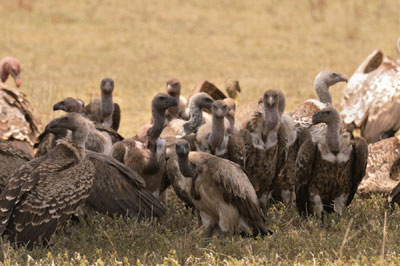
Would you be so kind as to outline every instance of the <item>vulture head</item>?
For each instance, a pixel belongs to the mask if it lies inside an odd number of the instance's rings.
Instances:
[[[347,82],[348,80],[346,76],[329,70],[324,70],[326,71],[321,71],[316,77],[314,81],[314,84],[321,84],[321,83],[327,86],[328,87],[333,85],[339,82]]]
[[[221,119],[225,117],[228,113],[228,108],[226,104],[223,100],[217,100],[213,102],[212,107],[212,114],[217,118]]]
[[[114,81],[110,78],[104,78],[101,82],[100,89],[101,87],[101,92],[105,94],[112,94],[112,93],[114,89]]]
[[[264,94],[263,99],[264,107],[270,109],[278,108],[280,100],[280,98],[279,91],[275,90],[267,90]]]
[[[179,168],[183,176],[190,178],[193,178],[195,175],[195,171],[194,166],[190,164],[188,156],[190,151],[190,147],[188,142],[187,141],[182,139],[183,140],[179,140],[175,145],[175,148],[178,159]]]
[[[0,65],[1,81],[5,83],[7,79],[10,74],[13,78],[17,87],[20,87],[22,83],[20,76],[21,70],[20,64],[18,60],[18,59],[15,58],[10,56],[7,56],[0,61]]]
[[[212,97],[208,94],[204,92],[200,92],[198,93],[197,93],[193,96],[190,99],[189,106],[194,105],[199,108],[202,109],[204,109],[211,110],[212,104],[214,101]]]
[[[53,106],[53,111],[61,110],[66,112],[68,113],[73,112],[80,113],[82,112],[84,107],[84,103],[82,100],[69,97],[68,97],[57,103]]]
[[[334,107],[330,106],[329,106],[315,113],[314,114],[312,117],[312,124],[315,125],[320,123],[324,123],[328,125],[332,124],[336,124],[340,122],[340,116],[336,109]]]
[[[89,129],[88,123],[87,123],[86,119],[79,114],[74,112],[72,112],[60,117],[53,120],[45,127],[45,132],[49,132],[58,135],[66,130],[70,130],[72,133],[72,141],[76,143],[81,146],[84,146],[88,133]]]
[[[168,108],[177,106],[177,101],[174,97],[170,96],[167,94],[163,93],[159,93],[154,97],[152,101],[152,105],[151,105],[153,110],[157,110],[161,112],[165,112]]]
[[[179,140],[176,144],[176,152],[177,156],[182,158],[187,157],[190,151],[190,147],[188,142],[185,140]]]
[[[181,85],[179,80],[175,78],[168,80],[166,84],[167,86],[167,93],[171,96],[175,98],[179,98],[181,89]]]

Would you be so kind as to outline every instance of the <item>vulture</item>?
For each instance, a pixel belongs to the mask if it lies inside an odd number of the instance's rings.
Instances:
[[[0,170],[1,168],[0,175],[0,193],[7,186],[8,180],[12,173],[19,169],[22,165],[32,159],[32,155],[17,147],[10,142],[0,139]]]
[[[238,126],[240,129],[245,128],[246,124],[251,118],[254,112],[258,111],[262,112],[264,108],[263,101],[263,96],[262,96],[257,100],[250,101],[242,104],[241,104],[236,108],[235,113],[235,122]]]
[[[89,126],[89,132],[85,144],[86,149],[100,153],[109,154],[111,150],[112,144],[123,139],[116,131],[111,128],[100,125],[95,125],[92,121],[88,120],[87,122]],[[44,131],[38,138],[38,140],[34,147],[37,148],[36,157],[41,156],[48,152],[48,151],[55,146],[57,139],[62,138],[70,137],[71,132],[63,128],[56,138],[53,133]],[[62,110],[69,113],[72,112],[81,113],[84,105],[83,101],[76,99],[68,97],[57,103],[53,107],[54,111],[58,110]]]
[[[2,83],[0,86],[0,139],[11,141],[20,148],[24,150],[24,151],[33,155],[33,146],[36,138],[39,133],[40,122],[34,116],[32,108],[25,95],[15,90],[8,88]],[[17,87],[21,86],[20,74],[21,70],[19,62],[15,57],[7,56],[0,61],[0,71],[1,81],[5,83],[10,74],[13,78]]]
[[[173,119],[176,118],[180,118],[185,120],[189,120],[190,116],[188,107],[186,106],[188,105],[187,101],[185,97],[181,96],[181,85],[180,81],[175,78],[174,78],[167,81],[167,92],[170,96],[175,98],[179,106],[175,107],[170,107],[166,112],[166,117],[168,121]]]
[[[368,143],[373,143],[385,138],[392,137],[396,131],[400,128],[400,120],[396,117],[400,112],[400,62],[388,57],[384,57],[381,51],[375,50],[362,62],[351,77],[346,87],[344,88],[341,103],[342,112],[341,113],[343,120],[348,130],[365,138]]]
[[[264,108],[263,112],[258,111],[254,112],[252,119],[246,123],[245,127],[231,137],[228,143],[228,150],[227,157],[234,162],[238,164],[244,169],[255,189],[263,207],[265,210],[278,175],[284,165],[286,159],[287,129],[285,123],[282,123],[281,118],[282,99],[283,95],[281,92],[274,90],[267,90],[263,96],[263,102]]]
[[[236,132],[235,121],[235,116],[236,106],[235,101],[231,98],[226,98],[223,100],[226,105],[227,105],[228,112],[225,118],[225,125],[226,131],[228,135],[232,135]]]
[[[224,119],[228,112],[228,108],[226,104],[223,100],[215,100],[212,105],[212,119],[211,123],[207,123],[207,122],[200,127],[197,134],[196,139],[197,146],[199,151],[210,153],[217,156],[223,156],[227,150],[227,146],[229,138],[226,132],[225,127],[225,123]]]
[[[390,193],[400,181],[400,136],[393,137],[381,140],[368,146],[368,159],[366,171],[366,174],[358,188],[358,192],[363,194],[366,193]]]
[[[307,128],[312,125],[312,117],[314,113],[319,111],[328,106],[332,106],[332,99],[329,91],[329,87],[339,82],[347,82],[347,78],[343,75],[329,70],[325,70],[320,72],[316,77],[314,81],[314,87],[319,99],[320,100],[311,99],[307,100],[300,105],[293,111],[289,114],[294,121],[296,128],[304,127]],[[316,141],[316,138],[324,131],[326,126],[322,124],[310,128],[310,131],[313,141]]]
[[[192,95],[193,95],[199,92],[204,92],[208,94],[215,100],[222,100],[228,97],[212,83],[208,82],[210,81],[205,80],[197,85],[194,89]],[[226,89],[228,96],[229,97],[235,100],[235,103],[237,106],[238,102],[239,94],[241,91],[240,84],[239,86],[239,81],[235,80],[228,79],[226,83]]]
[[[76,213],[84,204],[90,193],[93,182],[95,169],[92,162],[86,159],[84,142],[88,134],[88,126],[86,121],[80,114],[70,113],[62,117],[55,119],[46,127],[47,131],[58,132],[60,128],[71,130],[72,136],[70,140],[63,139],[58,141],[56,147],[43,156],[27,162],[11,175],[8,183],[0,195],[0,234],[7,237],[13,243],[26,245],[30,249],[40,239],[46,243],[58,228],[62,226],[72,214]]]
[[[312,117],[312,124],[316,125],[320,123],[324,123],[328,125],[323,133],[325,139],[319,139],[315,144],[310,137],[303,142],[298,153],[295,166],[296,176],[296,203],[298,211],[301,216],[314,214],[322,215],[323,211],[330,212],[334,211],[342,215],[344,208],[350,204],[365,173],[367,163],[368,151],[367,143],[361,138],[350,139],[349,135],[341,134],[339,129],[341,121],[340,116],[334,107],[329,106],[317,112]]]
[[[193,204],[195,208],[199,210],[201,219],[206,229],[205,237],[211,237],[214,228],[218,226],[221,232],[221,239],[230,234],[243,233],[247,235],[265,235],[271,232],[266,229],[259,202],[255,191],[247,176],[242,170],[240,166],[228,160],[203,152],[189,152],[189,145],[185,140],[181,140],[176,143],[176,151],[177,157],[171,158],[168,162],[168,175],[175,189],[182,192],[180,198],[187,202]]]
[[[114,81],[110,78],[104,78],[101,82],[100,89],[101,87],[101,98],[96,98],[92,100],[89,104],[85,106],[83,112],[86,117],[91,120],[98,124],[111,128],[117,131],[119,127],[121,114],[120,108],[118,104],[113,102],[112,94],[114,89]]]
[[[160,190],[163,177],[166,172],[166,160],[165,147],[166,141],[159,137],[164,127],[165,121],[165,113],[168,108],[177,106],[177,102],[176,99],[164,93],[159,93],[153,98],[151,107],[153,123],[152,127],[147,131],[146,140],[142,142],[134,138],[130,138],[116,143],[112,146],[111,156],[134,170],[145,179],[146,187],[151,193],[158,198],[160,197]]]

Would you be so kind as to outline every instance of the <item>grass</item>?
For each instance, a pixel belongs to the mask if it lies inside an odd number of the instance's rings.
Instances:
[[[121,135],[134,136],[139,126],[150,121],[150,101],[156,93],[165,90],[165,81],[172,77],[180,78],[186,96],[196,84],[206,79],[222,88],[227,78],[239,79],[242,88],[241,103],[256,98],[267,88],[281,89],[287,96],[287,112],[306,99],[316,97],[312,87],[314,77],[320,70],[330,69],[350,76],[361,61],[373,50],[378,48],[388,55],[396,57],[395,45],[398,35],[400,2],[396,0],[377,1],[355,0],[346,1],[308,0],[233,1],[223,0],[207,1],[161,0],[154,1],[136,0],[72,0],[61,3],[49,0],[0,1],[0,16],[2,39],[0,43],[0,56],[13,55],[20,59],[22,65],[23,91],[27,94],[43,124],[60,114],[52,112],[52,104],[68,96],[78,97],[87,102],[99,95],[100,80],[106,76],[112,77],[116,84],[115,99],[122,107]],[[322,226],[318,220],[302,221],[292,208],[277,207],[268,212],[268,225],[275,233],[273,237],[255,240],[238,238],[221,243],[217,238],[207,242],[200,235],[202,230],[196,218],[173,199],[168,205],[169,215],[158,224],[107,218],[100,216],[92,219],[91,224],[68,226],[67,233],[59,232],[49,249],[35,249],[31,253],[22,248],[13,250],[6,242],[2,244],[1,260],[5,264],[38,264],[57,263],[116,264],[120,263],[209,264],[294,264],[344,264],[351,263],[368,264],[381,262],[384,215],[381,196],[362,200],[358,198],[343,218],[333,216],[329,218],[329,225]],[[387,218],[387,236],[383,259],[399,264],[398,231],[399,210]],[[335,105],[339,106],[342,84],[331,89]]]

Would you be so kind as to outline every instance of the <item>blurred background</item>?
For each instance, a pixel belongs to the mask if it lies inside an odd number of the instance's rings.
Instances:
[[[43,124],[59,114],[52,111],[52,104],[68,96],[82,98],[87,104],[91,98],[100,96],[100,80],[106,76],[115,79],[114,99],[122,107],[121,134],[127,137],[133,136],[141,124],[150,122],[150,101],[157,92],[165,91],[165,82],[173,76],[181,80],[184,95],[188,95],[196,84],[206,79],[223,89],[227,78],[238,79],[242,88],[241,103],[258,98],[267,88],[281,89],[287,96],[287,112],[306,99],[316,97],[313,87],[314,76],[321,70],[328,69],[350,76],[365,57],[375,49],[381,49],[386,56],[399,57],[394,46],[400,34],[400,0],[371,1],[367,0],[298,0],[241,1],[223,0],[159,0],[155,1],[139,0],[71,0],[65,1],[43,0],[0,1],[0,18],[1,28],[0,57],[11,55],[19,58],[22,68],[22,91],[27,94]],[[334,105],[339,106],[343,85],[336,85],[331,90],[334,100]],[[14,87],[13,80],[8,80],[7,85]]]

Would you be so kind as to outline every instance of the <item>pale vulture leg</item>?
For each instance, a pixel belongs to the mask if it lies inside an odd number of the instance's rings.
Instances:
[[[314,204],[314,210],[316,214],[321,215],[322,215],[323,211],[323,204],[321,199],[319,195],[314,195],[313,197],[312,195],[312,200]]]
[[[334,208],[335,212],[336,212],[340,215],[344,214],[343,213],[348,196],[347,194],[341,194],[339,197],[335,198],[334,203]]]
[[[211,238],[212,236],[213,231],[217,223],[214,221],[213,221],[212,217],[207,214],[204,212],[200,211],[200,215],[202,222],[205,227],[205,237],[207,238]]]

